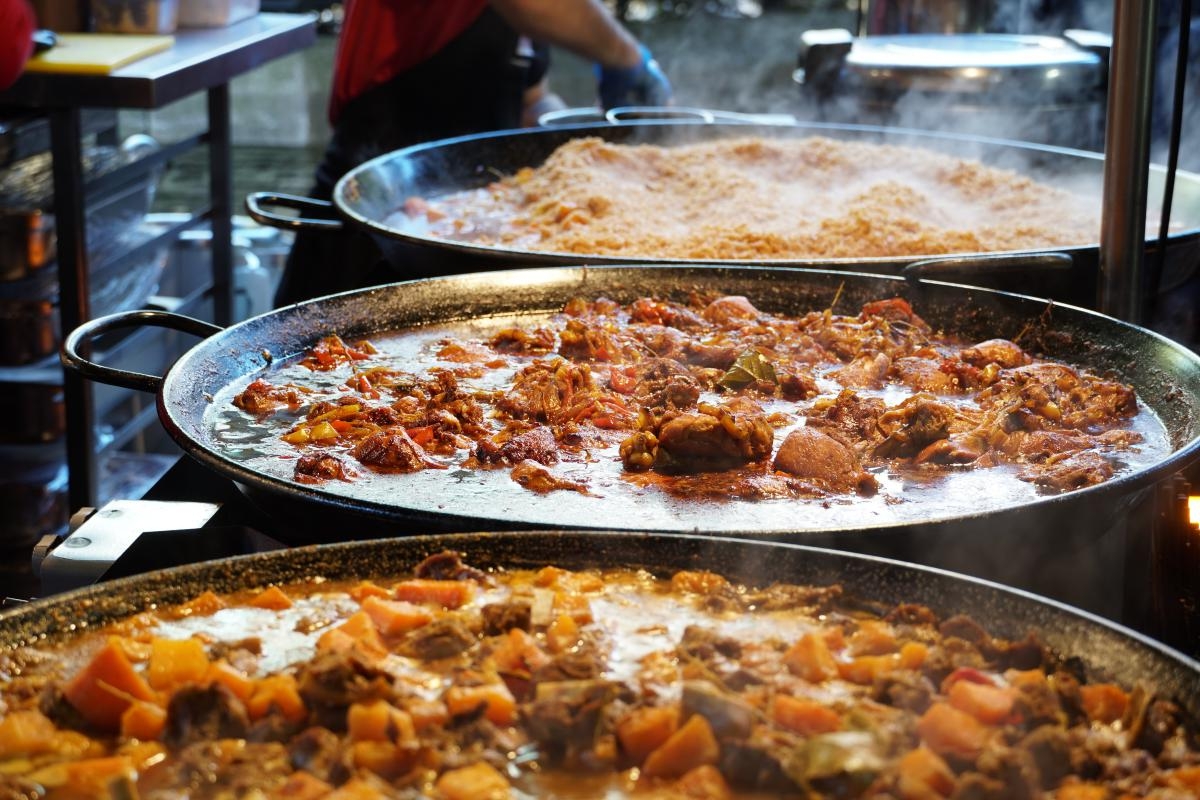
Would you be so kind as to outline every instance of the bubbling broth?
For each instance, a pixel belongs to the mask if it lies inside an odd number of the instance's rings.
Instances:
[[[624,305],[603,298],[570,301],[560,313],[493,318],[374,335],[366,342],[346,342],[332,334],[301,356],[235,382],[213,400],[208,421],[219,453],[261,473],[357,499],[417,510],[554,524],[565,518],[608,526],[672,529],[682,524],[708,530],[857,527],[985,512],[1088,486],[1155,464],[1171,451],[1164,427],[1127,385],[1060,363],[1037,358],[1012,341],[965,342],[935,331],[902,299],[868,302],[856,315],[817,311],[796,315],[765,313],[745,297],[713,296],[678,304],[645,297]]]
[[[200,595],[180,605],[152,606],[133,616],[0,652],[0,788],[7,796],[46,798],[316,798],[376,800],[583,799],[904,798],[998,796],[1077,798],[1124,796],[1163,800],[1193,796],[1200,783],[1194,723],[1171,697],[1145,682],[1134,687],[1112,683],[1087,654],[1055,652],[1035,629],[1002,636],[960,612],[946,614],[913,601],[894,604],[854,595],[838,583],[743,583],[700,568],[660,574],[632,568],[565,569],[554,564],[480,570],[454,551],[440,551],[407,569],[366,573],[358,580],[308,580]]]

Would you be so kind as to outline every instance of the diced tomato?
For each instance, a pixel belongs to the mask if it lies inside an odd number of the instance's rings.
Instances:
[[[420,426],[422,427],[407,428],[406,432],[413,441],[417,444],[423,446],[432,441],[434,437],[435,431],[434,426]]]
[[[634,390],[637,384],[635,371],[633,367],[625,366],[627,367],[612,366],[610,369],[610,385],[613,390],[622,394],[631,394]]]

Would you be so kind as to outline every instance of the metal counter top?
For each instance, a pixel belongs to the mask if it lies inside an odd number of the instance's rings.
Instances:
[[[256,16],[223,28],[179,30],[174,35],[176,41],[170,49],[139,60],[104,75],[26,72],[12,87],[0,93],[0,103],[35,108],[92,107],[155,109],[211,87],[227,83],[231,79],[273,59],[298,51],[312,44],[316,37],[316,17],[309,15],[260,13]]]

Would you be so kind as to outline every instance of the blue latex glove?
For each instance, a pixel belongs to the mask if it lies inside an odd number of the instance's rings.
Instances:
[[[598,92],[602,107],[606,110],[622,106],[664,106],[669,104],[672,94],[670,82],[646,46],[641,44],[642,61],[638,66],[627,68],[595,67],[598,80]]]

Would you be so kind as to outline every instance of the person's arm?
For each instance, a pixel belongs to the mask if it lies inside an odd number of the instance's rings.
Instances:
[[[601,0],[491,0],[491,5],[518,32],[533,39],[562,47],[596,64],[600,104],[606,109],[631,105],[669,105],[673,93],[669,81],[649,51],[616,20]]]
[[[491,0],[492,7],[515,29],[533,39],[545,42],[570,50],[581,57],[608,67],[619,68],[635,68],[642,62],[642,52],[638,42],[613,16],[600,0]]]

